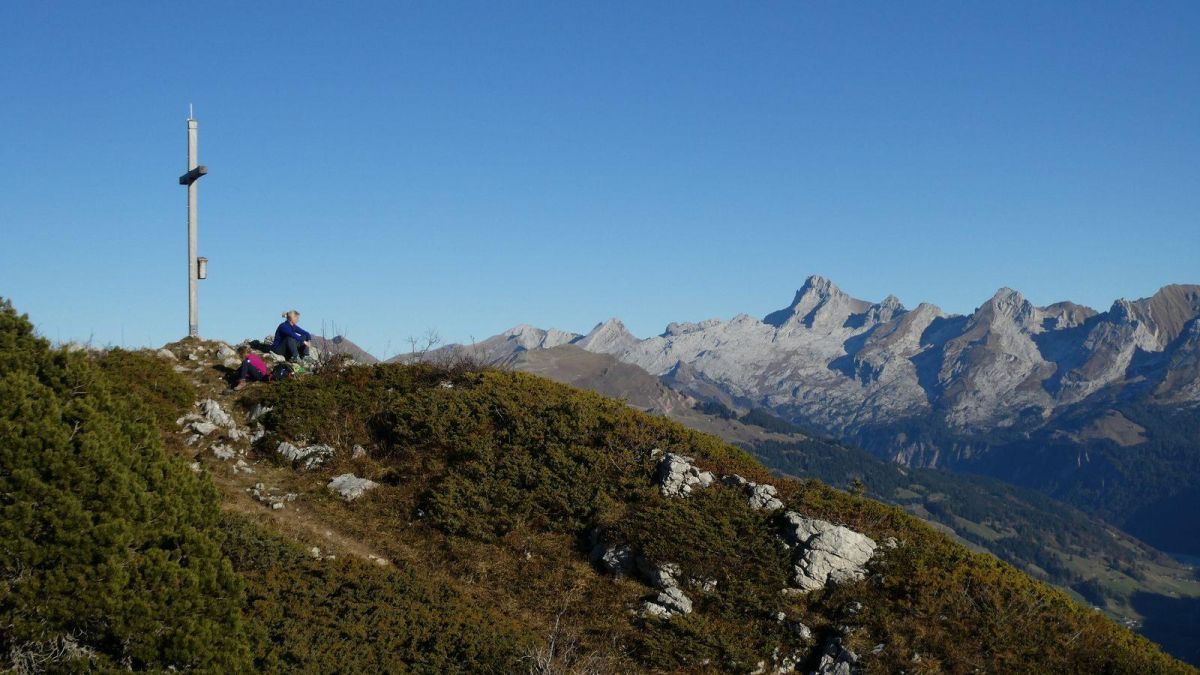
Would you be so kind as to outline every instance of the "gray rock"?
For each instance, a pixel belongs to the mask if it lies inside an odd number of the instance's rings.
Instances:
[[[783,504],[776,496],[777,492],[774,486],[766,484],[760,484],[751,486],[748,499],[749,505],[752,509],[772,511],[783,508]]]
[[[352,459],[359,459],[367,456],[367,450],[362,446],[357,444],[352,447],[352,451],[351,455]]]
[[[711,472],[702,471],[694,465],[692,458],[672,453],[666,453],[658,465],[656,478],[662,495],[669,497],[683,497],[688,495],[695,489],[705,488],[712,484],[715,478]]]
[[[589,555],[590,560],[608,572],[618,576],[627,575],[635,566],[635,557],[631,549],[627,545],[621,544],[606,545],[596,542]]]
[[[218,359],[224,360],[232,358],[237,359],[237,352],[227,344],[221,343],[216,349],[216,355]]]
[[[356,477],[353,473],[348,473],[337,476],[331,480],[327,487],[331,491],[339,495],[347,502],[351,502],[359,498],[367,491],[378,487],[378,484],[368,479]]]
[[[783,508],[784,504],[776,497],[777,491],[773,485],[754,483],[737,474],[723,476],[722,483],[728,486],[744,490],[747,494],[748,505],[753,509],[773,511]]]
[[[276,452],[285,459],[299,465],[305,470],[309,470],[319,466],[334,456],[335,450],[329,445],[315,445],[300,447],[282,441],[277,447]]]
[[[812,675],[855,675],[861,672],[858,655],[843,645],[840,638],[834,638],[827,642],[816,669],[812,671]]]
[[[191,422],[190,428],[198,434],[206,436],[216,431],[219,428],[214,424],[204,421]]]
[[[722,476],[722,484],[732,487],[747,487],[745,486],[755,485],[742,476],[735,474]]]
[[[203,418],[215,426],[228,429],[236,428],[236,423],[232,417],[222,409],[219,403],[211,399],[204,399],[198,403]]]
[[[652,565],[642,557],[637,560],[637,568],[647,583],[653,587],[664,591],[671,588],[675,588],[679,586],[678,578],[682,573],[679,565],[672,563],[663,563],[656,565]]]
[[[799,588],[810,591],[822,588],[828,584],[860,579],[865,576],[865,565],[873,556],[877,546],[872,539],[843,526],[834,525],[823,520],[808,518],[794,512],[787,512],[784,516],[785,524],[783,538],[789,544],[795,547],[792,584]]]
[[[172,352],[165,348],[157,350],[156,354],[158,357],[173,361],[177,361],[177,356]]]
[[[655,595],[653,599],[645,601],[643,609],[645,615],[666,619],[679,614],[690,614],[693,608],[691,600],[677,587],[670,587]]]
[[[220,444],[214,444],[211,448],[212,453],[219,459],[226,461],[234,459],[237,455],[236,451],[226,445]]]
[[[252,423],[257,421],[273,409],[272,407],[264,405],[260,403],[256,403],[249,413],[248,421]]]

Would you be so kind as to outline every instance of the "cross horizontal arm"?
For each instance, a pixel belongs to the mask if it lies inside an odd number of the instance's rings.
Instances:
[[[207,166],[200,165],[179,177],[179,185],[189,185],[193,183],[208,172]]]

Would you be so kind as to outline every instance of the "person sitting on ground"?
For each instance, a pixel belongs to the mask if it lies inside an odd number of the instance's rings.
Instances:
[[[283,356],[290,361],[300,361],[308,355],[309,348],[307,343],[312,338],[311,334],[298,326],[299,312],[295,310],[290,310],[282,314],[284,320],[277,328],[271,350],[276,354]]]
[[[236,376],[235,383],[232,388],[238,390],[244,388],[248,382],[261,382],[269,380],[270,369],[262,357],[251,351],[247,346],[241,346],[238,351],[243,360]]]

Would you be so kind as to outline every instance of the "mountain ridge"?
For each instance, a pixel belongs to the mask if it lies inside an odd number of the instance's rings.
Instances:
[[[788,421],[865,448],[889,460],[916,467],[937,467],[986,473],[1038,489],[1102,517],[1168,551],[1200,553],[1200,535],[1171,540],[1160,523],[1139,522],[1114,507],[1124,503],[1140,513],[1160,500],[1200,488],[1200,478],[1189,468],[1200,461],[1198,444],[1171,432],[1155,409],[1165,407],[1200,417],[1200,285],[1170,284],[1141,299],[1118,299],[1104,312],[1066,300],[1039,307],[1015,289],[1003,287],[968,314],[951,314],[928,302],[908,310],[894,295],[876,303],[852,298],[826,277],[809,276],[788,305],[759,319],[745,314],[696,322],[672,322],[658,335],[636,340],[617,319],[598,324],[589,337],[563,332],[567,343],[600,351],[637,366],[690,396],[743,410],[761,407]],[[1149,447],[1158,448],[1150,465],[1138,470],[1174,480],[1131,496],[1131,463],[1121,453]],[[497,362],[527,347],[493,339],[478,354],[486,362]],[[1186,511],[1175,510],[1175,530],[1192,532]],[[1021,465],[1041,466],[1039,474],[1013,470]],[[1146,435],[1132,429],[1153,426]],[[599,340],[605,331],[618,337]]]

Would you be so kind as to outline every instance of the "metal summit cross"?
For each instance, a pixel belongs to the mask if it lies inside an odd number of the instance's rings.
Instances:
[[[197,163],[197,123],[192,114],[191,106],[189,104],[189,116],[187,121],[188,143],[187,172],[179,178],[179,184],[187,186],[188,236],[188,280],[189,336],[198,338],[198,296],[197,281],[207,277],[207,258],[197,257],[198,186],[196,181],[208,171],[207,167]]]

